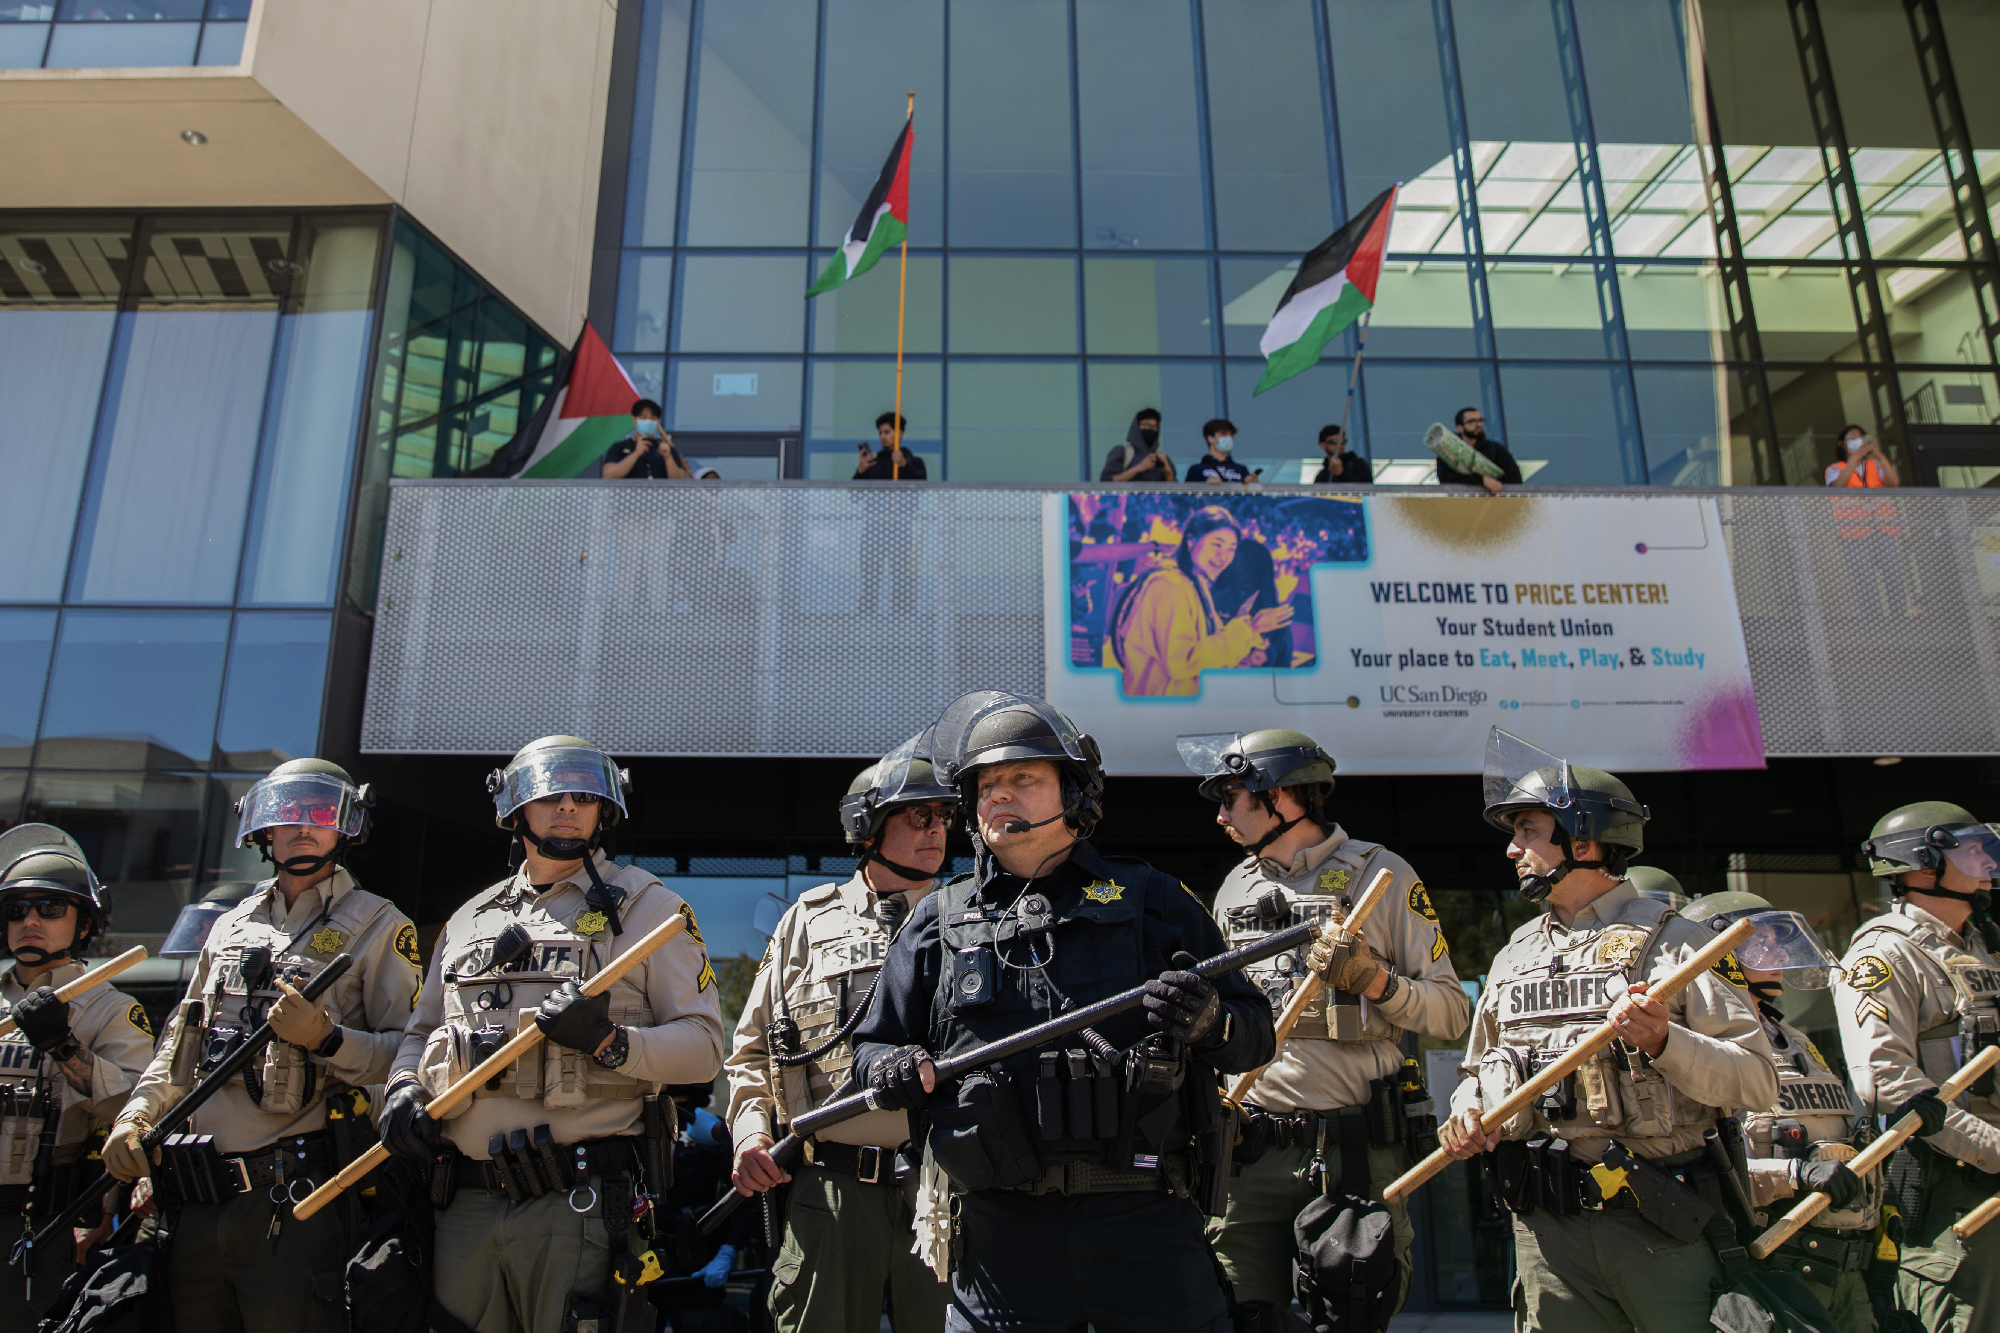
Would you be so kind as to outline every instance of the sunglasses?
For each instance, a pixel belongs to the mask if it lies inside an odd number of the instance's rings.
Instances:
[[[72,904],[62,899],[52,898],[41,898],[29,899],[17,898],[0,905],[0,918],[10,923],[26,920],[31,909],[43,919],[52,921],[61,920],[71,909]]]
[[[312,804],[301,802],[282,802],[272,808],[270,820],[273,825],[307,825],[329,828],[337,828],[342,824],[343,810],[339,804]]]
[[[919,831],[927,830],[935,824],[948,825],[955,812],[954,806],[939,804],[931,804],[906,807],[900,812],[906,816],[911,827]]]
[[[566,799],[580,806],[593,806],[599,804],[604,798],[597,792],[579,792],[557,793],[535,798],[534,803],[545,805],[555,805]]]

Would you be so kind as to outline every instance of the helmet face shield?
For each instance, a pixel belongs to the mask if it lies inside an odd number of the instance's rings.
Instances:
[[[2000,873],[2000,824],[1974,824],[1948,829],[1932,829],[1930,838],[1934,845],[1950,840],[1949,844],[1942,847],[1943,857],[1963,875],[1974,880],[1992,880]]]
[[[498,819],[504,821],[529,802],[565,793],[589,793],[611,803],[626,815],[625,776],[610,757],[591,747],[552,746],[527,753],[488,777]]]
[[[1578,770],[1569,762],[1495,727],[1490,732],[1482,775],[1485,819],[1496,827],[1509,831],[1520,812],[1531,809],[1546,809],[1569,838],[1592,841],[1612,841],[1640,851],[1642,843],[1630,830],[1645,823],[1650,814],[1643,804],[1615,793],[1624,786],[1611,776],[1589,769]],[[1612,790],[1604,790],[1606,782],[1615,784]]]
[[[869,788],[844,795],[840,803],[840,820],[849,842],[858,845],[871,838],[878,827],[877,819],[895,808],[937,802],[957,806],[957,790],[943,785],[937,779],[929,749],[931,732],[927,729],[895,747],[873,766],[873,777]]]
[[[1034,759],[1067,760],[1095,769],[1097,761],[1094,748],[1067,718],[1043,701],[1002,691],[976,691],[949,704],[930,730],[933,762],[944,784],[956,786],[968,770],[990,764]]]
[[[200,953],[216,921],[238,903],[230,901],[200,901],[182,907],[158,952],[159,957],[193,957]]]
[[[311,826],[329,829],[351,839],[360,835],[367,814],[355,788],[329,775],[307,773],[268,777],[257,781],[239,803],[239,823],[236,846],[248,847],[254,834],[263,829],[282,826]]]
[[[1740,920],[1751,921],[1756,933],[1735,951],[1740,966],[1758,971],[1783,973],[1786,985],[1803,990],[1827,988],[1831,971],[1839,969],[1838,960],[1828,951],[1802,915],[1790,911],[1747,909],[1719,914],[1709,919],[1718,933]]]
[[[1179,736],[1176,745],[1184,765],[1202,781],[1199,790],[1204,799],[1222,801],[1224,785],[1233,780],[1242,780],[1249,789],[1257,789],[1259,775],[1241,751],[1242,732],[1228,732]]]

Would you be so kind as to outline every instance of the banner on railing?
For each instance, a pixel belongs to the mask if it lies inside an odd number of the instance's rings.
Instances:
[[[1099,741],[1112,773],[1181,774],[1175,735],[1288,726],[1312,734],[1348,773],[1478,772],[1488,727],[1496,723],[1557,754],[1615,771],[1763,767],[1764,752],[1729,563],[1714,498],[1422,494],[1364,498],[1233,489],[1221,493],[1077,492],[1044,496],[1048,696]]]

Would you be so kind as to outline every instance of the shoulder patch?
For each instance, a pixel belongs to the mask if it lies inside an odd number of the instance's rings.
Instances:
[[[1433,925],[1439,925],[1439,918],[1423,883],[1419,880],[1413,883],[1409,891],[1408,900],[1410,910]]]
[[[1880,989],[1893,979],[1893,970],[1883,956],[1877,953],[1869,953],[1861,956],[1847,969],[1846,984],[1859,991],[1870,992]]]
[[[1614,928],[1604,932],[1598,944],[1598,961],[1631,974],[1637,966],[1647,933],[1639,930]]]
[[[775,937],[768,939],[766,946],[759,964],[760,971],[769,967],[775,958]]]
[[[1119,900],[1125,891],[1124,886],[1110,881],[1098,880],[1084,887],[1082,893],[1087,900],[1100,903],[1108,903]],[[1183,890],[1191,893],[1183,883]]]
[[[702,968],[698,977],[697,986],[698,993],[703,992],[716,983],[717,979],[712,964],[704,952]]]
[[[1738,963],[1733,951],[1714,964],[1710,970],[1729,984],[1739,989],[1748,990],[1748,982]]]
[[[126,1014],[127,1021],[150,1039],[155,1035],[149,1019],[143,1007],[136,1002],[130,1005]]]
[[[1345,869],[1331,866],[1323,866],[1319,873],[1315,884],[1320,893],[1336,894],[1345,892],[1352,878],[1351,872]]]
[[[694,912],[691,906],[683,900],[677,911],[686,918],[687,926],[684,933],[705,949],[705,940],[698,926]]]
[[[413,925],[406,923],[398,929],[393,941],[393,951],[412,966],[421,970],[422,965],[418,947],[417,935]]]

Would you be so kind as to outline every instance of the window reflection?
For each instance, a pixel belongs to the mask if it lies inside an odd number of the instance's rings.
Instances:
[[[1077,64],[1084,248],[1091,249],[1171,249],[1204,247],[1207,241],[1190,8],[1157,5],[1145,0],[1079,0],[1076,8]]]
[[[900,256],[889,254],[879,264],[883,278],[845,283],[810,300],[814,350],[821,352],[864,353],[893,353],[896,347],[899,270],[891,271],[890,264],[900,265]],[[938,255],[910,255],[904,317],[905,353],[934,353],[942,351],[943,259]],[[811,260],[811,272],[821,272],[832,252],[817,252]]]
[[[1707,486],[1727,484],[1720,443],[1727,431],[1727,373],[1719,366],[1639,367],[1633,373],[1651,483],[1673,486]]]
[[[1392,228],[1391,252],[1429,253],[1448,223],[1456,232],[1457,202],[1450,159],[1452,149],[1438,49],[1439,36],[1431,4],[1357,4],[1346,0],[1327,0],[1325,11],[1333,62],[1333,80],[1341,128],[1340,157],[1350,211],[1398,181],[1405,182]]]
[[[621,268],[618,310],[611,343],[615,351],[662,352],[666,350],[671,310],[671,293],[674,258],[670,253],[632,256]]]
[[[1209,264],[1203,259],[1085,259],[1084,264],[1086,349],[1095,354],[1154,355],[1204,355],[1216,351]]]
[[[24,767],[30,760],[39,722],[56,624],[55,610],[0,610],[0,765]]]
[[[642,19],[626,199],[625,242],[635,246],[672,246],[676,236],[689,18],[692,0],[646,0]]]
[[[206,768],[212,743],[230,615],[224,611],[69,611],[62,619],[35,763],[41,768]]]
[[[1645,465],[1632,438],[1620,448],[1620,424],[1614,406],[1625,366],[1544,366],[1501,363],[1499,374],[1509,433],[1505,441],[1521,466],[1524,479],[1557,485],[1617,485],[1646,483]]]
[[[980,362],[955,361],[949,366],[948,381],[952,413],[947,429],[950,474],[956,480],[1035,481],[1076,478],[1080,472],[1078,370],[1074,363]]]
[[[1367,435],[1356,437],[1356,449],[1372,458],[1377,483],[1415,484],[1435,481],[1435,458],[1424,449],[1422,437],[1432,423],[1449,425],[1459,407],[1480,407],[1490,435],[1512,445],[1512,440],[1499,407],[1498,387],[1490,366],[1464,363],[1395,362],[1370,360],[1363,363],[1362,387],[1367,409]]]
[[[143,944],[156,951],[194,885],[199,842],[202,779],[195,775],[167,772],[53,772],[38,769],[28,788],[26,819],[54,824],[75,838],[112,898],[115,947]]]
[[[0,404],[0,469],[16,502],[9,522],[0,529],[0,596],[23,601],[51,601],[60,596],[80,489],[83,483],[116,316],[109,309],[63,308],[64,302],[0,304]],[[18,238],[0,240],[1,253]]]
[[[290,760],[317,754],[319,707],[325,681],[330,620],[326,613],[244,613],[237,617],[228,657],[228,668],[216,735],[217,759],[222,768],[267,770]]]
[[[838,246],[871,191],[905,112],[905,91],[916,93],[916,126],[910,166],[910,241],[913,246],[937,246],[944,242],[943,152],[945,133],[943,78],[945,5],[936,0],[827,0],[824,9],[820,143],[819,213],[814,243]],[[893,81],[883,74],[893,68]]]
[[[783,256],[687,256],[682,263],[678,351],[737,352],[802,352],[806,306],[801,296],[809,282],[801,255]]]
[[[857,445],[866,441],[872,451],[880,448],[874,420],[891,409],[895,399],[895,368],[892,361],[814,361],[807,438],[809,476],[843,480],[852,476],[858,458]],[[906,447],[924,457],[931,478],[942,476],[942,364],[936,360],[906,360],[904,364],[902,412],[908,423],[904,438]]]
[[[816,7],[812,0],[738,0],[703,7],[685,244],[745,246],[805,244],[811,168]]]
[[[803,373],[800,360],[746,360],[676,359],[673,365],[673,394],[670,404],[673,428],[691,430],[796,432],[800,428]]]
[[[1212,361],[1138,363],[1094,361],[1088,367],[1090,445],[1087,480],[1097,478],[1110,451],[1125,443],[1137,412],[1150,408],[1162,413],[1160,448],[1174,464],[1178,475],[1206,450],[1200,425],[1221,414],[1221,395],[1215,365]]]
[[[1204,26],[1210,144],[1213,163],[1217,243],[1224,249],[1304,251],[1333,231],[1332,197],[1325,129],[1326,88],[1318,56],[1319,43],[1309,0],[1236,0],[1223,22],[1211,15]]]
[[[1077,349],[1076,261],[1066,258],[1014,258],[955,256],[950,261],[951,302],[949,350],[955,354],[1029,353],[1034,354],[1074,353]]]
[[[1073,247],[1078,244],[1071,112],[1069,20],[1063,0],[950,0],[950,242],[957,246]]]

